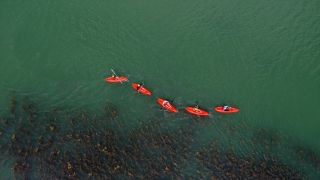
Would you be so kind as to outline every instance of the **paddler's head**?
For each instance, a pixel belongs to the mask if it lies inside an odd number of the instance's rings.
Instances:
[[[138,84],[137,86],[140,87],[142,85]]]
[[[113,73],[112,75],[113,79],[115,76]]]

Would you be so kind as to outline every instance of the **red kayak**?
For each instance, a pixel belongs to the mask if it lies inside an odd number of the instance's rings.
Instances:
[[[147,87],[145,87],[141,85],[138,89],[138,84],[134,83],[132,85],[134,89],[135,89],[139,92],[143,94],[150,95],[151,95],[151,91],[146,88]]]
[[[166,109],[173,112],[178,112],[178,110],[168,101],[161,98],[159,98],[157,99],[159,104],[161,105]]]
[[[118,76],[114,77],[108,77],[105,79],[107,82],[116,83],[124,81],[127,81],[129,79],[127,77],[123,76]]]
[[[209,116],[209,113],[208,112],[198,108],[194,107],[186,107],[185,109],[190,113],[195,115],[202,116]]]
[[[223,110],[223,106],[217,106],[219,107],[215,107],[215,110],[221,113],[230,114],[231,113],[235,113],[239,111],[239,109],[234,107],[229,107],[227,108],[229,109]]]

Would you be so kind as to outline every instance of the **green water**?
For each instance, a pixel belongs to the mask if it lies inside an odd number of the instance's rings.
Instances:
[[[125,127],[134,127],[154,114],[172,119],[173,125],[189,121],[184,116],[161,112],[155,97],[162,97],[175,100],[175,104],[179,109],[179,113],[184,113],[184,107],[198,102],[201,107],[209,111],[211,116],[202,120],[197,127],[200,131],[199,142],[216,139],[224,146],[236,146],[237,151],[244,154],[252,148],[233,143],[241,138],[250,139],[238,124],[245,123],[249,129],[265,128],[276,132],[284,139],[293,139],[292,143],[312,148],[320,157],[320,112],[318,108],[320,104],[319,94],[320,90],[320,1],[243,1],[239,2],[229,1],[71,1],[0,1],[0,113],[6,115],[11,96],[20,101],[24,96],[28,96],[46,108],[64,106],[75,110],[84,108],[98,112],[106,102],[110,102],[122,112],[127,112],[123,115]],[[135,94],[129,83],[119,84],[107,84],[103,78],[112,75],[110,69],[115,70],[117,74],[129,76],[130,82],[143,82],[155,95],[150,97]],[[214,112],[213,107],[224,104],[240,107],[240,112],[232,115],[222,115]],[[219,130],[233,126],[241,134],[240,138]],[[305,171],[315,179],[320,172],[308,166]],[[6,172],[13,166],[8,165]],[[283,156],[284,161],[291,160]]]

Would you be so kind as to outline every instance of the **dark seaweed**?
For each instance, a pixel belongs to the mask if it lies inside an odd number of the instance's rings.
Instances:
[[[194,121],[190,124],[173,128],[169,127],[165,118],[155,116],[151,119],[139,124],[139,127],[124,131],[120,122],[116,118],[119,112],[109,104],[105,105],[102,116],[92,115],[85,109],[78,112],[73,112],[57,107],[45,112],[38,111],[36,106],[26,98],[21,105],[12,97],[10,101],[9,115],[2,118],[3,127],[9,127],[0,129],[0,134],[3,138],[0,145],[1,154],[17,159],[12,168],[17,176],[26,179],[135,179],[304,179],[309,178],[306,174],[284,164],[277,160],[276,156],[272,153],[264,154],[260,157],[255,155],[239,156],[231,149],[227,149],[218,146],[217,141],[209,142],[197,149],[192,147],[194,142],[198,140],[198,132],[195,127],[200,121]],[[253,141],[258,144],[269,146],[278,145],[278,136],[274,132],[258,129],[255,134]],[[291,151],[303,160],[312,162],[315,166],[319,167],[318,157],[311,151],[299,147]],[[67,127],[62,125],[61,121],[69,123]],[[190,167],[197,167],[191,172]],[[233,134],[235,130],[231,128]]]

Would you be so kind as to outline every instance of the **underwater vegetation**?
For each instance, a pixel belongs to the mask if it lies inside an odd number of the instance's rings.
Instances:
[[[25,97],[19,104],[15,98],[11,98],[7,114],[2,115],[2,123],[0,127],[0,154],[8,159],[12,159],[16,162],[11,166],[17,179],[145,179],[309,179],[308,174],[282,162],[272,150],[280,147],[279,136],[276,132],[264,129],[257,129],[251,132],[253,134],[252,141],[256,146],[264,148],[264,152],[260,154],[252,153],[245,155],[240,155],[233,149],[220,146],[218,140],[205,142],[198,146],[194,145],[199,141],[199,131],[197,127],[198,121],[175,127],[169,126],[165,117],[154,116],[146,121],[140,122],[138,126],[126,130],[118,117],[120,112],[110,104],[106,104],[103,108],[103,113],[99,115],[92,115],[86,109],[71,111],[64,107],[54,107],[46,110]],[[320,167],[318,156],[311,150],[300,146],[291,148],[287,151],[304,163],[311,163],[318,172]],[[229,133],[236,133],[232,127],[228,127]],[[7,160],[2,160],[3,167]]]

